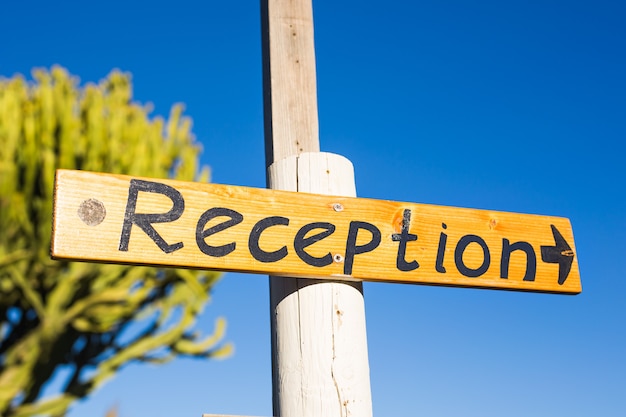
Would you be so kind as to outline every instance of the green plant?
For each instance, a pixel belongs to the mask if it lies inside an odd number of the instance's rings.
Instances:
[[[184,180],[208,181],[208,170],[197,167],[199,150],[191,132],[191,121],[182,115],[182,106],[174,106],[167,121],[147,116],[151,109],[133,103],[130,75],[115,71],[97,85],[89,84],[83,87],[64,68],[54,67],[51,71],[35,70],[32,83],[19,76],[0,80],[0,416],[64,415],[72,402],[89,394],[123,366],[134,361],[161,363],[178,356],[213,357],[227,354],[231,346],[223,343],[224,320],[218,319],[214,334],[202,340],[193,330],[195,319],[201,311],[218,276],[211,272],[52,261],[49,256],[54,169],[67,168],[161,178],[168,177]],[[51,398],[41,398],[42,388],[59,367],[71,368],[71,373],[61,393]]]

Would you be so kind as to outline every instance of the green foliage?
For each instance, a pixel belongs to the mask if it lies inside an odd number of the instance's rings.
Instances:
[[[213,335],[203,339],[192,330],[195,319],[207,301],[218,274],[198,271],[52,261],[49,256],[54,173],[57,167],[161,178],[208,181],[207,168],[196,177],[199,150],[190,131],[192,122],[182,115],[182,107],[173,106],[168,120],[148,117],[149,109],[132,103],[132,89],[129,75],[115,71],[97,85],[90,84],[80,89],[77,81],[59,66],[50,71],[38,70],[33,73],[34,82],[27,82],[20,76],[0,80],[0,416],[64,415],[72,402],[89,394],[124,365],[134,361],[161,363],[178,356],[213,357],[228,354],[230,346],[222,343],[224,321],[218,320]],[[41,399],[42,388],[61,366],[72,370],[59,395]]]

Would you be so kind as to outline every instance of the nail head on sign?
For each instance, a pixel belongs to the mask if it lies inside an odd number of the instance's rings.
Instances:
[[[96,226],[100,224],[105,219],[106,215],[106,210],[103,203],[96,199],[89,199],[82,202],[79,207],[78,212],[79,217],[86,225],[91,226]]]

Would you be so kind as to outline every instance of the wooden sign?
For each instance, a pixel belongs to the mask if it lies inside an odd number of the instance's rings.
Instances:
[[[58,170],[56,178],[52,249],[52,258],[117,263],[156,265],[267,274],[294,277],[379,281],[574,294],[582,292],[571,223],[564,218],[346,197],[338,197],[243,187],[123,176],[80,171]]]

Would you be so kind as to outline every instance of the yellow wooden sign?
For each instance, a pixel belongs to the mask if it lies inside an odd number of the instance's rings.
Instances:
[[[115,263],[142,264],[244,272],[296,277],[378,281],[575,294],[581,292],[580,276],[570,221],[564,218],[346,197],[339,197],[233,186],[123,176],[80,171],[58,170],[56,180],[52,248],[52,258]]]

